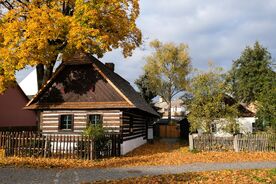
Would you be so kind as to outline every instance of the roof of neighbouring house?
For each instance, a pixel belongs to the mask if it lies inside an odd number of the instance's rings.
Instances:
[[[49,80],[26,106],[27,109],[84,109],[107,108],[136,108],[156,116],[159,116],[157,112],[148,105],[144,99],[134,90],[130,83],[110,69],[97,59],[91,55],[87,54],[80,52],[82,53],[77,53],[72,57],[64,60],[58,68],[50,80]],[[65,85],[65,87],[57,83],[58,80],[64,80],[66,76],[70,75],[74,69],[74,72],[79,69],[85,73],[87,73],[86,77],[91,81],[94,80],[100,80],[105,82],[102,82],[101,91],[98,91],[99,95],[95,95],[95,93],[90,92],[79,94],[75,97],[72,97],[76,94],[72,92],[69,93]],[[57,89],[62,91],[60,98],[65,99],[69,99],[71,100],[60,101],[57,103],[47,103],[47,94],[45,98],[45,93],[50,94],[53,87],[56,87]],[[72,88],[79,88],[78,85],[70,84],[69,86],[72,90]],[[82,83],[81,86],[85,85],[85,81],[89,81],[84,78],[83,81],[76,81]],[[108,97],[103,97],[105,93]],[[87,66],[91,65],[91,68],[87,67]],[[91,72],[92,68],[95,72]],[[96,99],[96,103],[92,101]],[[94,89],[95,91],[100,90],[98,89]],[[96,75],[97,72],[100,75]],[[114,90],[111,95],[111,91]],[[113,92],[116,91],[117,93]]]
[[[253,117],[257,114],[256,113],[247,108],[244,104],[239,103],[237,108],[238,108],[239,115],[242,117]],[[224,102],[229,105],[233,105],[238,102],[231,96],[226,94],[224,97]]]

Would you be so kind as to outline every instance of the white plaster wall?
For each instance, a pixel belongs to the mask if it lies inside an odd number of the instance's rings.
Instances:
[[[255,122],[256,118],[254,117],[240,117],[242,118],[237,118],[236,121],[239,125],[240,131],[240,133],[246,134],[247,133],[251,133],[253,132],[253,128],[252,124]],[[221,125],[217,124],[217,132],[214,133],[215,136],[220,137],[227,137],[232,136],[231,134],[226,132],[221,129],[222,128]]]
[[[121,144],[121,155],[124,155],[129,152],[142,145],[146,143],[148,141],[145,139],[142,138],[144,137],[139,137],[131,140],[125,141]]]
[[[35,68],[30,74],[19,83],[19,85],[26,95],[30,96],[34,95],[38,92],[37,79],[37,73]]]
[[[148,139],[153,139],[153,128],[149,128],[148,131]]]
[[[253,132],[253,128],[252,124],[255,123],[256,118],[254,117],[245,117],[243,118],[238,118],[237,121],[239,123],[240,127],[240,133],[251,133]]]

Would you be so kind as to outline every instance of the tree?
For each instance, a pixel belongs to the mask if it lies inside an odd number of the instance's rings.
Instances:
[[[145,73],[139,77],[135,82],[135,83],[139,90],[140,95],[145,99],[147,103],[151,104],[152,103],[152,99],[156,97],[157,95],[155,91],[150,88],[150,84],[148,83],[150,83],[148,73]]]
[[[187,98],[183,97],[184,102],[187,104],[189,110],[188,119],[191,125],[191,131],[194,132],[199,129],[203,130],[204,132],[211,133],[211,125],[215,122],[221,126],[224,130],[232,133],[236,133],[238,131],[238,127],[234,119],[237,117],[237,104],[232,104],[230,105],[226,103],[227,93],[228,86],[225,81],[225,76],[222,72],[222,68],[215,68],[211,67],[207,72],[200,72],[194,77],[191,80],[190,86],[188,90],[189,93],[192,94],[192,98]]]
[[[174,96],[185,89],[187,85],[188,81],[187,76],[191,69],[190,62],[190,58],[188,54],[188,46],[184,44],[177,45],[173,43],[166,43],[164,44],[157,40],[150,42],[150,46],[155,50],[151,55],[146,58],[147,63],[144,67],[145,72],[148,74],[150,88],[155,91],[158,95],[162,97],[167,104],[168,102],[168,117],[169,123],[171,120],[171,101]]]
[[[261,92],[263,91],[265,83],[271,80],[271,76],[275,73],[272,69],[272,61],[271,56],[267,49],[265,48],[257,42],[256,42],[253,47],[246,47],[242,53],[239,59],[235,60],[233,64],[232,68],[230,72],[230,80],[232,84],[233,96],[234,94],[235,98],[242,102],[248,103],[255,102],[258,98]]]
[[[141,44],[141,32],[136,25],[136,20],[139,14],[139,5],[138,0],[109,0],[31,0],[0,0],[1,8],[5,9],[0,17],[0,94],[13,81],[15,81],[15,71],[22,69],[29,65],[37,67],[38,78],[39,87],[52,75],[54,65],[59,54],[63,53],[63,58],[71,55],[76,51],[81,51],[102,57],[104,53],[108,52],[115,48],[121,48],[125,57],[130,56],[133,50]]]
[[[266,82],[263,87],[263,89],[259,96],[257,100],[257,115],[256,113],[257,118],[256,122],[259,129],[261,130],[270,131],[276,133],[276,75],[274,71],[274,77],[270,79],[272,80]]]
[[[229,80],[232,85],[233,94],[239,101],[247,103],[253,103],[257,104],[257,124],[259,128],[263,129],[267,127],[273,128],[276,133],[276,121],[275,117],[276,107],[275,99],[276,93],[276,74],[273,68],[273,64],[271,55],[266,48],[265,48],[258,42],[256,42],[253,47],[246,47],[242,53],[239,59],[235,60],[232,68],[230,74]]]

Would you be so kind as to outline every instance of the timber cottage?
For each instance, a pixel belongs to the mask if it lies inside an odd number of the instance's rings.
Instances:
[[[122,138],[121,143],[121,154],[125,154],[137,147],[147,142],[147,140],[153,138],[152,132],[152,125],[154,120],[159,116],[132,87],[129,82],[124,79],[114,72],[114,64],[110,63],[104,64],[91,55],[82,53],[78,53],[71,58],[63,62],[57,69],[52,77],[24,108],[36,111],[39,117],[39,123],[40,129],[43,134],[49,134],[53,133],[64,134],[80,134],[86,128],[88,124],[96,124],[101,122],[107,131],[120,134]]]

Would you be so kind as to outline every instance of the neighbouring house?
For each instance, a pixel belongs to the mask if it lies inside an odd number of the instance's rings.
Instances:
[[[168,118],[168,103],[164,101],[161,97],[159,97],[159,101],[154,104],[154,105],[158,111],[162,116],[160,120],[158,120],[154,126],[154,132],[155,136],[161,137],[170,138],[182,137],[188,139],[189,128],[189,124],[186,117],[186,108],[181,99],[176,99],[172,100],[171,105],[171,123],[169,123]]]
[[[121,143],[121,154],[125,154],[134,149],[147,142],[148,139],[153,139],[153,132],[152,125],[155,119],[159,117],[158,113],[149,106],[145,101],[132,87],[130,83],[114,72],[114,64],[110,63],[104,64],[91,55],[83,53],[77,53],[71,58],[63,61],[61,65],[56,70],[51,78],[33,98],[26,106],[25,109],[33,110],[38,113],[39,121],[39,128],[43,134],[49,134],[53,133],[60,134],[80,134],[90,124],[96,124],[101,123],[107,132],[120,134],[122,138]]]
[[[171,119],[175,121],[179,121],[185,118],[186,114],[186,108],[183,104],[183,101],[180,99],[173,99],[171,103]],[[159,101],[154,104],[154,105],[158,110],[159,113],[162,114],[161,121],[160,121],[162,124],[167,123],[169,123],[165,120],[168,120],[168,103],[164,101],[161,97],[159,97]]]
[[[37,125],[36,116],[35,112],[28,110],[23,109],[28,102],[29,100],[22,90],[19,85],[16,84],[14,87],[11,87],[7,89],[4,93],[5,94],[0,95],[0,130],[11,130],[15,131],[26,130],[37,130]]]
[[[30,100],[38,91],[37,74],[36,68],[34,68],[19,84],[19,85],[23,91],[27,96]]]
[[[238,104],[238,111],[239,115],[236,119],[236,122],[238,126],[239,132],[240,133],[245,134],[250,133],[254,133],[256,128],[255,126],[256,116],[255,118],[256,112],[257,111],[253,111],[251,106],[249,109],[245,104],[240,104],[242,103]],[[215,121],[211,126],[211,128],[212,134],[218,137],[231,136],[233,135],[229,133],[228,133],[224,130],[226,125],[229,124],[226,120],[221,119],[220,121]],[[224,99],[225,103],[229,105],[232,105],[236,103],[236,100],[230,96],[228,95],[226,95]],[[202,130],[199,130],[199,134],[201,131]]]

